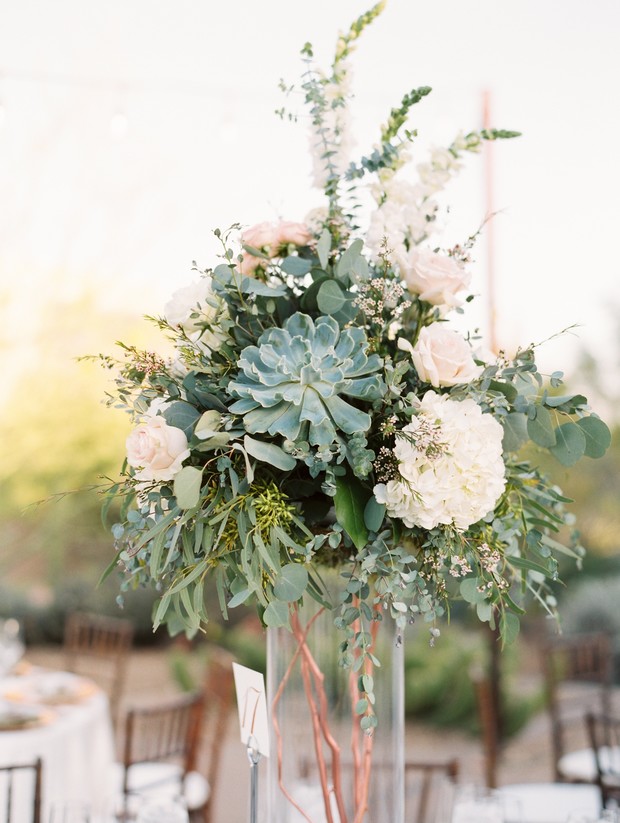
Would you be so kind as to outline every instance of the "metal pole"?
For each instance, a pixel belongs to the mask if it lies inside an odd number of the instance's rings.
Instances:
[[[250,736],[247,743],[247,754],[250,765],[250,823],[258,823],[258,764],[261,756],[256,744],[256,739],[252,736]]]
[[[485,226],[485,234],[487,242],[487,305],[489,332],[489,347],[494,354],[498,353],[496,305],[495,239],[494,224],[494,180],[493,157],[493,141],[486,141],[483,152],[484,168],[484,179],[486,215],[488,221]],[[486,130],[491,128],[491,91],[484,91],[482,97],[482,114],[483,126]]]

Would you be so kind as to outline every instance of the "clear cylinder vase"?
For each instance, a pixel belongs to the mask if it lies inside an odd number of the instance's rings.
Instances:
[[[379,620],[363,627],[372,633],[372,653],[381,662],[380,667],[367,660],[362,670],[353,671],[339,665],[340,645],[344,636],[334,625],[335,612],[323,609],[311,598],[293,614],[293,631],[269,628],[267,644],[267,694],[272,730],[271,751],[268,766],[267,813],[265,821],[276,823],[404,823],[404,642],[392,619],[383,611]],[[360,674],[373,675],[377,726],[369,735],[360,728],[360,716],[354,712],[360,696],[357,686]]]

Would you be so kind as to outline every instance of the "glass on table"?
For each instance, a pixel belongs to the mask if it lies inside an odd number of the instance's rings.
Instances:
[[[600,817],[596,823],[620,823],[620,808],[616,807],[614,808],[604,809],[602,812]]]
[[[7,676],[19,661],[23,655],[25,650],[22,627],[19,621],[14,618],[0,620],[0,677]]]
[[[504,803],[500,797],[488,789],[473,785],[458,786],[455,792],[452,810],[451,823],[502,823],[506,822]]]

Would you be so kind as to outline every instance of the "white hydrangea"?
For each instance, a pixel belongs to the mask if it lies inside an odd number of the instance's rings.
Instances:
[[[378,502],[385,504],[389,515],[402,520],[407,527],[433,528],[439,525],[452,525],[463,531],[493,510],[505,487],[505,467],[502,458],[502,426],[489,414],[485,414],[472,399],[457,401],[431,391],[424,394],[418,415],[397,435],[394,453],[399,462],[399,478],[374,486],[374,495]]]

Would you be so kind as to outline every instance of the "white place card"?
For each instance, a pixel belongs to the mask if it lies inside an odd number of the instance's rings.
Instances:
[[[262,756],[269,757],[269,727],[264,678],[262,674],[239,664],[233,663],[233,669],[240,727],[240,740],[246,747],[249,740]]]

